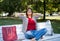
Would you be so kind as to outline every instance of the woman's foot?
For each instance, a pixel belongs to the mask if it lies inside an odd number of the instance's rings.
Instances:
[[[32,38],[31,41],[36,41],[35,38]]]
[[[43,41],[43,38],[45,37],[41,37],[41,41]]]
[[[43,39],[43,37],[40,38]]]

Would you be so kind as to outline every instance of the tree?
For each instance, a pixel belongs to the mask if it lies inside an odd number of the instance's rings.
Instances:
[[[60,11],[60,1],[59,0],[3,0],[3,1],[0,1],[0,12],[4,11],[4,12],[8,12],[9,14],[8,16],[11,16],[14,12],[25,12],[26,11],[26,9],[28,6],[33,9],[33,12],[38,12],[38,13],[41,13],[44,14],[44,18],[45,18],[45,12],[47,11],[48,12],[51,14],[52,12]],[[44,7],[45,7],[45,10],[44,10]],[[44,1],[46,2],[44,3]],[[45,12],[44,11],[45,11]]]
[[[20,1],[21,0],[4,0],[1,4],[0,2],[1,8],[0,9],[5,12],[8,12],[10,14],[7,16],[11,16],[13,13],[13,12],[17,11],[21,11],[20,10],[21,5],[19,4],[21,4]]]

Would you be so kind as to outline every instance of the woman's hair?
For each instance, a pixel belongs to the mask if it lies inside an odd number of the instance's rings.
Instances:
[[[28,19],[28,14],[27,13],[29,9],[30,9],[32,13],[31,16],[32,17],[33,16],[33,12],[31,8],[27,8],[26,11],[26,16]]]

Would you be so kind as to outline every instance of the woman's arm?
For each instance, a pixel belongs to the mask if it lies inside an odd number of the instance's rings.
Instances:
[[[18,16],[18,17],[22,19],[26,17],[25,16],[23,13],[19,13]]]
[[[38,18],[44,16],[40,13],[35,13],[33,16],[37,19]]]

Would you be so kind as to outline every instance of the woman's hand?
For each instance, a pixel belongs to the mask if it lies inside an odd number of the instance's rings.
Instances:
[[[24,16],[25,13],[19,13],[20,16]]]
[[[34,18],[38,18],[43,16],[43,14],[39,13],[35,13],[32,15],[36,17]]]
[[[43,16],[43,14],[39,13],[34,13],[33,16]]]
[[[19,13],[18,16],[19,18],[24,19],[25,17],[25,13]]]
[[[23,16],[24,16],[24,13],[18,13],[18,17]]]

